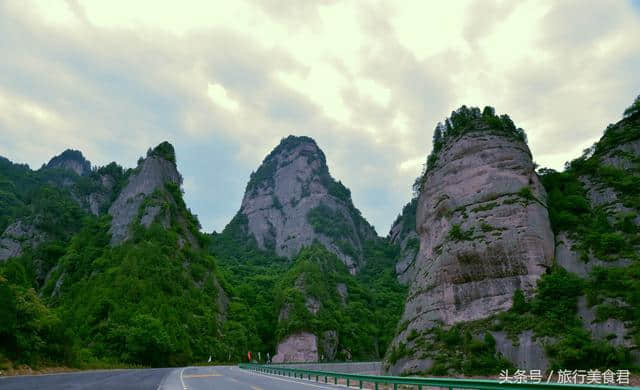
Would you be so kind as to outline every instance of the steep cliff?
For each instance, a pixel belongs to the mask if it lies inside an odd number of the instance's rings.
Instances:
[[[172,146],[166,142],[147,152],[147,157],[139,162],[138,166],[129,178],[128,182],[109,209],[109,213],[112,217],[110,232],[112,236],[111,245],[117,245],[131,237],[131,225],[137,218],[142,225],[148,227],[157,217],[164,218],[162,224],[167,228],[169,223],[167,214],[161,215],[162,208],[154,202],[148,201],[141,210],[144,201],[153,197],[160,198],[170,190],[166,187],[179,187],[182,183],[182,178],[178,172],[175,161],[175,153]]]
[[[254,239],[259,248],[274,251],[277,255],[292,258],[304,247],[318,241],[341,259],[354,274],[365,260],[363,254],[366,241],[376,239],[376,232],[361,215],[352,202],[350,192],[342,183],[333,179],[329,173],[324,153],[320,150],[314,140],[308,137],[289,136],[283,140],[264,160],[260,167],[253,173],[247,186],[240,210],[234,219],[226,229],[239,229],[250,239]]]
[[[527,296],[531,296],[540,277],[552,264],[554,240],[546,209],[546,193],[535,172],[533,163],[521,129],[516,129],[508,117],[496,117],[488,107],[482,115],[479,110],[464,107],[452,114],[446,126],[438,125],[434,139],[434,150],[428,161],[425,174],[418,182],[420,193],[417,203],[416,222],[420,245],[415,264],[415,274],[411,283],[400,330],[394,344],[414,344],[414,334],[442,326],[482,319],[510,308],[514,293],[519,289]],[[434,359],[427,350],[416,344],[409,358],[399,362],[392,369],[396,372],[405,372],[417,368],[419,372],[429,368]]]
[[[81,176],[91,173],[91,163],[87,160],[86,160],[81,152],[77,150],[68,149],[59,155],[54,157],[46,164],[45,168],[50,169],[58,169],[69,170]]]
[[[399,281],[404,284],[409,284],[412,280],[415,274],[415,266],[419,248],[419,238],[416,229],[416,215],[418,199],[414,198],[409,203],[403,207],[402,212],[394,222],[389,233],[388,239],[393,244],[398,245],[400,250],[398,260],[397,258],[395,269]]]
[[[640,227],[640,112],[631,112],[628,116],[617,123],[608,126],[602,138],[580,157],[568,164],[564,172],[543,170],[543,180],[549,192],[549,207],[552,225],[557,234],[555,257],[558,265],[578,276],[583,286],[579,296],[576,315],[591,338],[610,348],[615,346],[620,357],[616,362],[620,365],[640,362],[640,273],[640,243],[638,236]]]
[[[417,209],[417,232],[420,237],[420,248],[405,310],[391,350],[387,355],[387,367],[392,373],[468,374],[490,374],[506,368],[535,369],[596,367],[621,369],[637,366],[640,361],[640,286],[638,268],[640,264],[639,220],[640,200],[640,161],[638,142],[640,138],[640,112],[633,112],[615,125],[610,125],[601,139],[580,157],[568,164],[564,172],[541,168],[539,176],[535,174],[523,133],[505,116],[496,117],[490,107],[483,111],[462,107],[434,131],[434,149],[427,161],[425,174],[415,182],[420,193]]]

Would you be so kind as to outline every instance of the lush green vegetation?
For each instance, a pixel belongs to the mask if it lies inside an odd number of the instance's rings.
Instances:
[[[308,248],[293,262],[257,248],[255,239],[249,235],[246,218],[240,212],[221,234],[201,235],[199,221],[185,205],[179,183],[168,183],[143,200],[132,227],[133,236],[121,245],[110,247],[110,218],[105,212],[135,170],[125,170],[113,163],[82,176],[61,168],[43,168],[37,172],[0,158],[0,221],[2,230],[21,217],[47,237],[39,246],[25,246],[23,254],[0,264],[0,361],[37,366],[62,364],[77,367],[98,367],[128,365],[161,366],[187,364],[207,359],[210,354],[216,361],[240,361],[248,350],[275,353],[277,344],[288,332],[297,329],[316,331],[329,328],[338,332],[341,350],[356,359],[380,357],[384,354],[400,314],[406,290],[396,282],[393,267],[397,248],[377,239],[370,242],[356,235],[368,224],[352,204],[350,191],[340,182],[332,179],[324,162],[318,173],[332,196],[346,205],[357,226],[335,224],[334,215],[321,207],[309,215],[316,228],[333,237],[344,252],[357,256],[344,232],[362,240],[364,255],[368,261],[358,277],[350,275],[344,264],[321,246]],[[290,322],[278,320],[284,292],[292,288],[307,295],[287,278],[296,273],[313,275],[308,285],[322,300],[324,308],[318,316]],[[171,144],[163,143],[146,153],[175,163],[175,154]],[[161,213],[147,229],[138,222],[149,207],[159,207]],[[105,199],[97,217],[89,213],[87,198],[98,193]],[[280,149],[288,151],[306,138],[284,139]],[[338,296],[335,284],[344,282],[349,295],[344,302]],[[318,289],[314,281],[334,283],[333,290]],[[324,266],[320,275],[314,265],[319,258]],[[306,157],[324,159],[322,151]],[[282,209],[281,201],[274,196],[273,205]],[[269,169],[262,169],[265,180],[269,180]]]
[[[147,153],[147,157],[156,156],[168,161],[173,162],[171,163],[176,164],[176,160],[175,151],[172,145],[168,141],[164,141],[152,149],[149,149]]]
[[[433,138],[433,147],[421,174],[416,180],[413,187],[414,193],[419,194],[425,179],[427,173],[434,168],[438,160],[440,153],[446,145],[471,132],[484,132],[488,134],[497,134],[509,137],[525,143],[527,142],[526,134],[522,128],[517,128],[509,116],[505,114],[499,116],[495,114],[495,109],[487,105],[482,111],[477,107],[468,107],[464,105],[452,112],[449,118],[445,119],[444,123],[438,123],[434,131]]]
[[[289,265],[289,261],[270,252],[258,249],[253,237],[248,238],[246,228],[246,216],[238,213],[222,233],[214,233],[211,237],[210,252],[216,257],[223,280],[226,281],[225,288],[231,300],[224,325],[225,344],[232,348],[232,358],[237,359],[245,355],[248,350],[274,353],[276,349],[275,331],[277,326],[278,312],[274,302],[274,287]]]
[[[187,234],[199,235],[197,221],[186,209],[180,192],[169,186],[164,190],[158,190],[153,197],[155,202],[162,202],[172,222],[169,230],[156,223],[146,229],[136,223],[133,238],[120,246],[109,247],[109,217],[87,217],[75,221],[58,219],[57,223],[80,225],[79,232],[68,242],[48,243],[2,264],[0,270],[3,279],[2,294],[13,298],[2,302],[9,306],[0,310],[8,314],[1,335],[4,354],[18,363],[37,364],[66,364],[80,367],[124,363],[157,366],[185,364],[205,359],[212,354],[219,359],[227,359],[229,352],[221,340],[224,297],[214,259],[200,249],[199,243],[207,242],[205,238],[196,237],[192,246]],[[34,287],[39,287],[34,273],[40,260],[44,258],[50,273],[40,289],[41,298],[35,295]],[[17,326],[9,319],[18,316]]]
[[[333,254],[320,245],[316,244],[301,251],[291,266],[277,284],[275,292],[276,307],[284,313],[277,326],[276,337],[279,341],[292,333],[303,330],[310,331],[317,335],[330,330],[337,331],[339,342],[337,359],[344,359],[350,357],[356,360],[377,359],[384,355],[399,316],[404,296],[404,288],[399,285],[387,264],[382,261],[395,250],[380,244],[376,247],[370,247],[371,260],[370,268],[363,271],[359,278],[350,275],[345,265]],[[319,310],[315,315],[306,307],[310,302],[319,303]],[[338,290],[339,283],[346,286],[347,296],[342,297]],[[383,277],[373,277],[377,272],[382,272]]]
[[[404,206],[400,215],[396,219],[393,224],[393,226],[398,226],[396,225],[401,224],[402,228],[398,235],[401,237],[403,237],[408,233],[416,230],[416,220],[417,204],[418,198],[414,197],[411,201]]]
[[[640,94],[634,101],[631,106],[630,106],[625,110],[623,114],[625,118],[630,117],[634,115],[640,114]]]
[[[459,224],[454,224],[451,228],[448,235],[449,240],[458,241],[472,240],[473,238],[474,228],[464,231]]]
[[[502,330],[515,339],[524,330],[531,329],[536,337],[550,337],[546,350],[550,360],[552,369],[580,369],[580,367],[591,367],[603,369],[612,368],[633,368],[632,357],[629,351],[622,347],[616,347],[603,340],[594,340],[579,318],[577,308],[578,297],[593,289],[595,284],[583,280],[559,267],[554,267],[552,272],[543,276],[538,283],[535,296],[528,301],[520,291],[514,295],[514,304],[510,311],[498,314],[494,320],[490,320],[488,326],[494,330]]]

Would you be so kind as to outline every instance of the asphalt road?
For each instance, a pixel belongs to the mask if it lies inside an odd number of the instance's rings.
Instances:
[[[203,367],[168,368],[154,369],[89,371],[85,372],[29,376],[8,377],[0,378],[0,390],[42,389],[61,390],[97,389],[96,390],[128,389],[171,390],[284,390],[303,389],[308,390],[346,388],[322,383],[318,383],[285,377],[267,375],[246,370],[231,366],[209,366]]]

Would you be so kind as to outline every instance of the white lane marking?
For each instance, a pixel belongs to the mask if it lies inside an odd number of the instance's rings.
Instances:
[[[344,385],[336,385],[328,384],[324,386],[314,384],[296,380],[292,380],[281,378],[274,376],[266,374],[264,374],[252,371],[245,371],[248,373],[253,375],[257,375],[272,379],[284,381],[314,387],[324,389],[334,389],[337,387],[347,387]]]
[[[184,382],[183,378],[183,374],[186,367],[185,367],[181,369],[180,374],[180,379],[183,389],[186,390],[188,389]]]

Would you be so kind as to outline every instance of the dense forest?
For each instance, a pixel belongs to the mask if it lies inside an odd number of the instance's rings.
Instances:
[[[334,329],[340,334],[343,349],[350,359],[380,359],[385,353],[401,310],[406,289],[397,283],[393,270],[396,248],[380,238],[366,245],[367,264],[358,275],[351,275],[343,263],[319,244],[303,250],[293,259],[278,257],[273,251],[261,249],[242,230],[241,215],[234,218],[222,233],[202,234],[197,218],[185,205],[179,183],[167,182],[145,197],[132,221],[130,238],[120,245],[110,245],[112,218],[109,207],[136,177],[144,174],[145,160],[157,158],[176,166],[176,157],[171,144],[162,143],[139,159],[136,169],[124,169],[114,163],[79,174],[63,167],[66,160],[85,168],[88,163],[79,151],[67,151],[36,171],[4,159],[0,160],[0,230],[7,232],[0,243],[6,251],[17,242],[22,251],[0,263],[0,369],[26,364],[33,367],[64,365],[82,368],[94,367],[187,365],[207,360],[209,356],[220,362],[239,362],[250,351],[275,354],[279,340],[292,331]],[[322,299],[323,309],[318,316],[304,316],[305,312],[294,311],[286,323],[277,322],[283,301],[297,300],[291,279],[303,273],[310,289]],[[327,297],[321,284],[330,281],[348,285],[349,299],[340,305],[335,294]],[[350,192],[340,182],[330,181],[332,192],[345,198]],[[161,210],[152,223],[144,222],[149,210]],[[328,224],[314,214],[308,217],[321,229]],[[99,207],[90,207],[96,193],[102,201]],[[20,226],[15,237],[9,234]],[[257,178],[253,174],[248,188]]]

